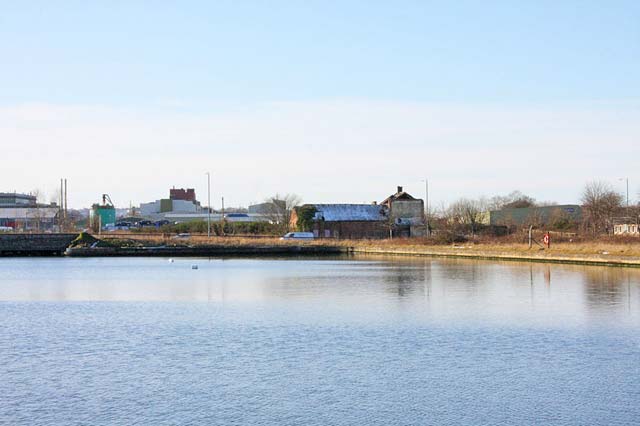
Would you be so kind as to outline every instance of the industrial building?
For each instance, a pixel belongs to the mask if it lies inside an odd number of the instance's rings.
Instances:
[[[102,194],[102,204],[93,204],[90,211],[89,220],[90,225],[94,230],[98,230],[108,228],[115,226],[116,220],[116,209],[108,194]]]
[[[274,200],[252,205],[250,205],[247,210],[249,214],[267,215],[278,214],[284,214],[286,207],[286,201],[282,200]]]
[[[0,227],[7,230],[34,232],[50,232],[59,230],[59,219],[60,209],[56,203],[46,204],[41,204],[37,202],[36,196],[28,194],[12,193],[0,193]]]
[[[168,199],[160,199],[152,202],[140,204],[140,213],[143,217],[155,219],[161,219],[168,215],[177,214],[197,215],[201,216],[204,212],[199,202],[196,198],[195,190],[191,188],[187,189],[176,189],[175,187],[170,189],[170,195]]]
[[[510,208],[499,210],[489,211],[482,222],[488,225],[502,226],[545,225],[551,224],[556,221],[565,220],[576,223],[582,220],[582,208],[578,205],[556,205],[552,206],[531,207],[521,208]]]

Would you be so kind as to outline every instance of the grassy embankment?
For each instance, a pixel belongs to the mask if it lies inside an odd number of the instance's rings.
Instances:
[[[152,245],[185,246],[193,246],[202,245],[234,247],[251,246],[294,245],[302,244],[339,246],[352,249],[356,253],[426,256],[461,257],[494,259],[548,261],[574,263],[615,264],[634,266],[640,266],[640,238],[614,238],[610,237],[585,239],[577,238],[559,238],[553,241],[550,248],[545,248],[535,245],[530,249],[521,236],[513,236],[498,238],[484,238],[457,244],[436,243],[432,240],[420,238],[384,240],[328,240],[322,239],[304,243],[299,240],[281,240],[277,238],[227,237],[213,237],[209,238],[205,235],[192,235],[188,238],[178,239],[160,235],[141,235],[137,236],[113,234],[106,236],[105,240],[116,246],[148,246]]]

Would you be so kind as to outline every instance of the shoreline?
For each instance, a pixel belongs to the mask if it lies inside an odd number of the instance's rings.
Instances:
[[[423,257],[478,260],[503,261],[564,264],[592,266],[623,267],[640,268],[640,259],[626,259],[612,258],[606,259],[581,256],[554,255],[549,256],[520,255],[513,253],[466,253],[454,252],[432,251],[398,250],[392,249],[375,249],[359,247],[353,247],[349,252],[354,254],[395,256],[418,257]]]
[[[266,257],[368,255],[473,259],[493,261],[510,261],[640,268],[640,243],[595,242],[557,243],[550,249],[530,249],[519,243],[473,243],[461,245],[440,245],[421,240],[339,240],[283,241],[276,238],[259,240],[241,237],[216,237],[196,236],[178,245],[167,239],[134,238],[118,241],[110,238],[106,244],[101,246],[101,240],[91,236],[80,245],[72,244],[77,234],[12,234],[0,236],[0,257],[60,256],[73,257],[208,257],[243,256]]]
[[[640,259],[625,259],[617,257],[595,257],[595,255],[579,255],[557,254],[546,255],[522,254],[514,252],[493,252],[489,251],[475,252],[468,252],[422,249],[380,248],[373,248],[360,246],[320,245],[265,245],[211,246],[177,247],[96,248],[75,248],[67,249],[64,255],[68,257],[207,257],[230,256],[266,256],[270,257],[277,256],[289,257],[294,256],[379,255],[413,257],[424,257],[479,260],[566,264],[596,266],[640,268]]]

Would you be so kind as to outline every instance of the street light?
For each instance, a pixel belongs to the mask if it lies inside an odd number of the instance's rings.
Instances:
[[[208,238],[210,238],[211,232],[211,213],[210,192],[210,172],[206,172],[207,178],[207,192],[208,196],[207,200],[207,234]]]
[[[629,181],[628,177],[626,178],[619,178],[618,180],[622,181],[625,180],[626,182],[626,206],[628,209],[629,205]]]
[[[425,214],[426,222],[427,236],[429,236],[430,232],[429,221],[430,217],[429,200],[429,188],[428,179],[426,178],[420,181],[425,183],[425,209],[426,213]]]

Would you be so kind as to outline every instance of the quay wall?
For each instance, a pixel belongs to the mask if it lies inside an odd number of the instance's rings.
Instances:
[[[183,247],[146,247],[124,248],[115,247],[91,248],[68,248],[64,254],[71,257],[198,257],[243,256],[296,256],[341,255],[349,252],[348,248],[335,246],[303,245],[285,245],[279,246],[205,246]]]
[[[67,248],[78,235],[74,233],[46,234],[48,233],[32,234],[28,234],[16,233],[8,234],[0,233],[0,256],[41,256],[62,255]]]

